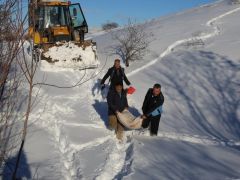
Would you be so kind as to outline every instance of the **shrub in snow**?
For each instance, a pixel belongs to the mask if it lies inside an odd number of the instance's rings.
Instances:
[[[240,4],[240,0],[231,0],[231,3],[234,4]]]
[[[118,55],[122,58],[128,68],[129,62],[142,59],[146,52],[150,42],[150,38],[152,34],[147,32],[144,25],[137,25],[130,20],[129,20],[127,25],[121,30],[117,32],[113,32],[113,39],[117,41],[117,45],[113,47],[114,53]]]
[[[118,23],[114,22],[108,22],[104,24],[103,23],[102,28],[105,32],[106,31],[117,28],[118,27],[119,27]]]

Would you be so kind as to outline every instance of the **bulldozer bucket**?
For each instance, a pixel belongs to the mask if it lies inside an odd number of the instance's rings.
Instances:
[[[90,40],[89,41],[79,42],[67,42],[47,43],[41,44],[40,49],[41,52],[40,59],[47,62],[51,65],[55,67],[71,68],[76,69],[80,69],[97,68],[99,64],[96,48],[96,43],[95,43]]]

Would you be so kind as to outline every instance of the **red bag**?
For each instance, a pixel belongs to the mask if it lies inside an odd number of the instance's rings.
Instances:
[[[137,90],[135,88],[131,86],[131,88],[130,86],[127,90],[127,94],[132,94]]]

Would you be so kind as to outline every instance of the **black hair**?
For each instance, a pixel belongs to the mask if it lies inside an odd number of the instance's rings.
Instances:
[[[161,85],[159,84],[154,84],[153,88],[157,88],[157,89],[161,88]]]
[[[117,86],[121,86],[119,85],[123,86],[124,85],[120,82],[116,82],[118,83],[115,83],[115,87]]]

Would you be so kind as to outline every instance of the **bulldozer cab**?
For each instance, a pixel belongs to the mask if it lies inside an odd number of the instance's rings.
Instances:
[[[35,38],[35,44],[50,43],[54,43],[58,41],[84,41],[84,34],[88,32],[88,26],[85,18],[83,12],[79,3],[75,4],[63,3],[40,3],[36,9],[35,8],[34,16],[30,17],[30,23],[34,24],[35,24],[35,30],[38,34],[38,38]],[[35,21],[34,23],[31,21]]]
[[[69,20],[66,13],[67,7],[63,6],[43,6],[38,9],[39,23],[39,30],[43,30],[48,28],[53,27],[68,26],[69,22]]]
[[[80,6],[80,4],[73,4],[69,6],[69,8],[70,14],[74,29],[82,29],[86,34],[88,31],[87,24],[82,10]]]
[[[69,10],[72,23],[73,31],[73,38],[74,40],[83,42],[84,41],[84,37],[85,33],[88,33],[88,26],[82,10],[80,4],[73,4],[69,6]]]

